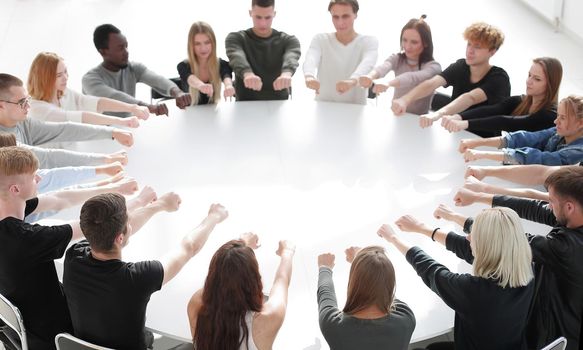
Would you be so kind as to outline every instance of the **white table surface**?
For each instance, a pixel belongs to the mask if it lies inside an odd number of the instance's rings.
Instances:
[[[350,246],[380,245],[386,247],[397,273],[397,298],[407,303],[415,313],[417,324],[411,342],[420,341],[445,333],[453,327],[454,313],[424,284],[401,254],[375,234],[381,223],[392,222],[403,214],[413,214],[430,225],[462,232],[456,225],[433,219],[432,213],[439,203],[453,204],[453,194],[462,185],[465,165],[457,149],[460,139],[475,136],[465,132],[451,134],[437,125],[428,129],[420,129],[415,115],[395,117],[386,108],[321,102],[272,101],[225,103],[214,106],[199,106],[181,111],[172,106],[170,118],[150,116],[135,132],[135,145],[128,150],[130,161],[126,169],[141,185],[152,185],[159,194],[169,191],[179,192],[183,201],[179,212],[158,214],[133,237],[124,251],[124,260],[133,261],[159,258],[179,244],[181,238],[205,216],[210,203],[220,202],[229,210],[229,218],[216,227],[205,247],[185,267],[176,278],[152,296],[147,313],[147,326],[163,334],[182,339],[191,339],[186,308],[190,296],[203,285],[211,256],[219,246],[243,232],[252,231],[259,234],[262,245],[256,252],[263,278],[265,293],[269,292],[279,260],[275,253],[279,239],[289,239],[297,244],[286,317],[274,345],[275,349],[329,349],[319,329],[316,296],[318,270],[317,255],[324,252],[336,253],[334,278],[339,307],[344,306],[349,269],[343,251]],[[420,247],[453,271],[470,273],[471,267],[441,246],[420,235],[403,233],[405,240]],[[115,151],[120,147],[110,142],[90,142],[77,147],[83,150]],[[481,208],[458,208],[463,213],[474,216]],[[78,210],[64,215],[76,215]]]

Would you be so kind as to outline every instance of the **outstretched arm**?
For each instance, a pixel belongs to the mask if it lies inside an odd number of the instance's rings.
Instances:
[[[399,115],[405,113],[407,106],[413,102],[419,99],[429,95],[434,92],[435,89],[446,84],[446,80],[442,76],[436,75],[418,85],[406,94],[400,98],[393,101],[392,109],[395,115]]]
[[[529,188],[507,188],[499,186],[488,184],[481,181],[471,176],[465,180],[464,187],[476,192],[490,193],[491,194],[506,195],[525,198],[537,199],[545,201],[549,201],[549,197],[547,192],[545,192]]]
[[[459,146],[458,151],[461,153],[463,153],[470,149],[483,146],[486,147],[493,147],[500,148],[503,144],[503,137],[492,137],[490,138],[484,138],[466,139],[462,139]]]
[[[69,189],[47,193],[38,197],[38,205],[33,213],[40,213],[46,211],[60,211],[73,206],[81,204],[93,196],[104,193],[112,192],[127,195],[133,194],[138,188],[137,182],[133,179],[128,179],[105,186],[92,188]]]
[[[84,76],[82,80],[83,92],[88,95],[99,96],[105,97],[125,102],[125,103],[141,105],[144,103],[132,96],[122,91],[113,88],[107,85],[101,76],[97,73],[93,72],[89,72]]]
[[[461,95],[457,98],[439,110],[433,113],[440,116],[447,115],[451,115],[459,113],[467,109],[472,106],[483,102],[487,100],[487,96],[485,92],[480,88],[476,88],[472,90]]]
[[[97,110],[99,113],[108,112],[127,112],[139,118],[144,120],[148,119],[149,115],[149,111],[147,107],[136,104],[131,104],[109,98],[105,97],[102,97],[98,99]]]
[[[465,175],[466,178],[472,176],[480,180],[486,177],[494,177],[524,185],[542,185],[548,176],[560,168],[560,166],[551,166],[535,164],[530,165],[520,165],[498,166],[468,166]]]
[[[177,249],[161,259],[164,270],[164,274],[163,285],[167,283],[174,278],[186,263],[201,250],[216,225],[226,219],[228,215],[227,209],[219,204],[213,204],[210,208],[208,214],[198,226],[184,237],[180,245]]]
[[[276,253],[281,258],[269,296],[269,300],[265,303],[261,314],[268,321],[265,325],[266,331],[270,333],[270,338],[274,339],[282,324],[284,319],[287,307],[288,291],[291,278],[292,270],[293,257],[295,253],[295,244],[284,240],[279,242],[279,247]]]

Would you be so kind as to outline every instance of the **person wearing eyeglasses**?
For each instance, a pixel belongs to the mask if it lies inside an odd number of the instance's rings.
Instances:
[[[81,141],[103,139],[113,139],[125,146],[131,146],[133,142],[133,136],[131,132],[112,127],[69,122],[65,123],[45,122],[33,119],[27,118],[30,107],[31,98],[20,79],[9,74],[0,73],[0,132],[5,132],[15,134],[18,142],[23,146],[31,149],[37,157],[42,168],[50,168],[68,166],[97,165],[119,161],[123,164],[127,164],[127,153],[123,151],[110,154],[86,153],[60,149],[46,149],[37,146],[52,142],[73,141]]]

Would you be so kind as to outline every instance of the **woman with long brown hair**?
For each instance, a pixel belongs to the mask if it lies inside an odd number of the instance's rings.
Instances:
[[[188,86],[192,99],[192,105],[207,104],[217,104],[220,98],[221,82],[225,85],[223,94],[225,99],[234,96],[235,92],[232,81],[232,70],[228,62],[217,57],[216,46],[216,38],[213,30],[211,26],[204,22],[200,21],[192,24],[189,32],[187,48],[188,54],[188,58],[177,65],[177,69],[184,87]]]
[[[408,349],[409,342],[415,326],[415,316],[407,304],[395,298],[395,271],[383,248],[375,245],[361,249],[356,247],[352,247],[346,250],[346,259],[351,264],[346,303],[342,312],[338,307],[332,278],[335,256],[329,253],[320,255],[318,259],[319,270],[318,289],[317,295],[318,299],[320,328],[331,349]]]
[[[139,126],[138,118],[146,119],[150,116],[147,108],[118,101],[107,98],[83,95],[67,87],[68,77],[68,71],[63,58],[52,52],[41,52],[36,56],[31,65],[28,78],[28,90],[32,98],[30,112],[32,118],[45,121],[60,122],[69,121],[101,125],[117,125],[131,127]],[[138,117],[121,118],[105,115],[101,112],[120,112],[129,113]]]
[[[495,105],[485,106],[467,110],[458,114],[442,117],[442,126],[451,132],[457,132],[465,129],[484,137],[499,136],[503,130],[509,132],[521,130],[530,131],[538,131],[552,127],[557,114],[558,94],[562,78],[562,66],[559,60],[549,57],[534,58],[526,82],[526,94],[521,96],[512,96]]]
[[[395,88],[393,99],[400,98],[420,83],[435,76],[441,72],[441,66],[433,57],[433,44],[431,30],[425,19],[427,15],[423,15],[419,18],[414,18],[409,20],[402,28],[400,38],[400,42],[401,52],[392,55],[366,75],[359,78],[359,83],[363,88],[368,88],[372,87],[374,93],[379,94],[384,92],[391,87]],[[428,112],[433,94],[429,95],[410,104],[407,108],[407,112],[415,114],[424,114]],[[392,69],[396,77],[386,83],[377,83],[373,85],[373,80],[385,77]]]
[[[289,241],[280,241],[276,254],[281,258],[268,300],[264,302],[263,287],[257,261],[253,250],[258,247],[258,236],[247,232],[239,240],[231,240],[220,247],[211,259],[209,270],[203,289],[196,292],[189,302],[187,310],[195,349],[200,350],[229,349],[271,349],[276,336],[284,320],[286,310],[288,289],[291,277],[292,262],[296,247]]]

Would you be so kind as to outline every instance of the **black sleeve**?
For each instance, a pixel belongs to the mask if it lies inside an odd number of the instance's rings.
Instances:
[[[447,68],[437,75],[439,75],[443,77],[446,81],[446,85],[443,87],[447,87],[453,85],[459,78],[463,73],[464,65],[463,67],[464,59],[460,59],[454,63],[450,64]]]
[[[466,110],[458,114],[462,117],[462,120],[470,120],[483,118],[500,115],[511,115],[512,111],[519,105],[522,99],[521,96],[512,96],[507,98],[501,102],[493,105],[486,105],[479,107]]]
[[[450,272],[445,266],[438,263],[418,247],[412,247],[406,254],[406,259],[413,267],[426,285],[432,289],[448,306],[457,311],[464,307],[467,303],[466,300],[467,284],[472,276],[465,274],[459,274]]]
[[[25,233],[34,244],[29,244],[29,249],[32,250],[34,257],[38,261],[46,262],[61,258],[64,254],[67,247],[72,237],[72,227],[68,224],[56,226],[44,226],[36,224],[32,225],[28,224],[24,224]]]
[[[552,127],[556,118],[556,111],[542,110],[531,115],[521,116],[510,116],[502,115],[479,119],[469,120],[468,128],[472,130],[503,131],[512,132],[522,130],[534,132]]]
[[[231,78],[232,80],[232,73],[233,73],[232,69],[229,64],[229,62],[222,59],[219,59],[219,66],[221,81],[222,81],[226,78]]]
[[[553,229],[547,236],[527,234],[527,238],[531,247],[531,249],[534,263],[544,264],[554,268],[563,268],[560,263],[567,256],[574,254],[572,242],[568,240],[566,235],[573,234],[572,232],[561,232],[560,229]]]
[[[161,289],[164,276],[164,271],[162,263],[159,261],[153,260],[151,261],[144,261],[135,263],[130,269],[135,275],[132,279],[141,291],[142,289],[146,294],[150,294]]]
[[[506,98],[510,95],[510,83],[508,75],[502,68],[496,67],[492,67],[486,78],[482,82],[479,87],[479,88],[483,90],[487,97],[487,104],[494,104],[499,102]]]
[[[501,206],[510,208],[517,212],[520,217],[527,220],[551,226],[556,226],[557,222],[552,210],[547,202],[536,200],[520,198],[508,196],[497,196],[499,195],[493,197],[492,207],[496,207]]]
[[[457,234],[453,232],[449,232],[446,238],[446,249],[456,254],[456,256],[470,264],[473,264],[474,257],[471,250],[470,243],[465,237]]]
[[[177,70],[184,86],[188,87],[188,77],[192,74],[191,71],[190,65],[187,60],[185,60],[180,62],[177,66]]]
[[[468,217],[465,221],[463,227],[463,232],[470,235],[474,220],[474,218],[473,217]]]
[[[38,201],[39,203],[38,197],[36,197],[32,199],[26,201],[25,213],[25,217],[31,214],[35,211],[38,206]]]

